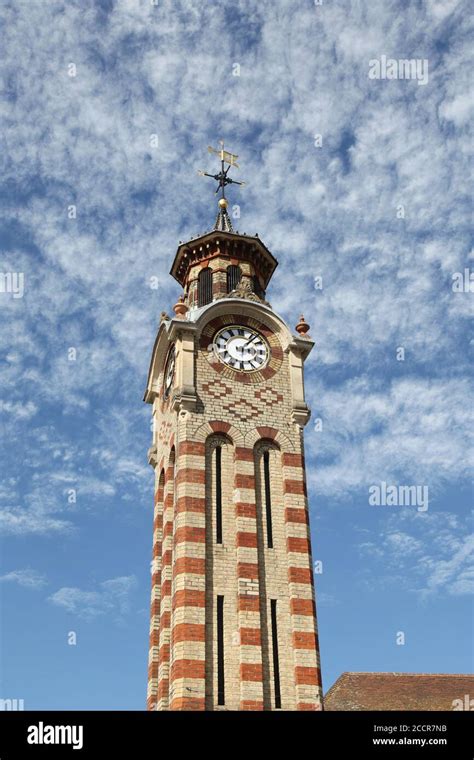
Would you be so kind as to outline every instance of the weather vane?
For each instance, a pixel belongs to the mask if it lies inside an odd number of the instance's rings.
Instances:
[[[228,176],[229,169],[233,166],[239,169],[239,166],[236,162],[238,156],[229,152],[224,149],[224,140],[219,140],[220,149],[216,149],[208,145],[208,151],[219,156],[221,163],[221,171],[217,174],[211,174],[201,171],[198,172],[200,176],[205,176],[210,177],[217,181],[218,183],[215,193],[216,195],[221,189],[221,200],[226,201],[225,194],[225,187],[229,184],[236,184],[242,186],[246,183],[234,180]],[[224,167],[227,163],[227,168]]]

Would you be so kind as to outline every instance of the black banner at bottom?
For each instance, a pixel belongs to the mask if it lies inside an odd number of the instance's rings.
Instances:
[[[194,752],[224,756],[241,751],[248,755],[257,751],[270,752],[279,742],[279,750],[289,752],[296,759],[301,754],[317,757],[327,756],[327,751],[334,751],[338,757],[351,756],[355,753],[363,757],[455,758],[459,760],[472,760],[474,751],[472,715],[468,712],[335,712],[293,713],[280,711],[259,713],[226,711],[197,713],[169,712],[25,712],[0,712],[0,760],[16,760],[23,757],[72,758],[121,757],[144,758],[148,755],[155,757],[175,751],[180,754]]]

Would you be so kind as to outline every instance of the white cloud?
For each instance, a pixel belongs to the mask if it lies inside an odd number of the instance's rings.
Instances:
[[[74,530],[74,526],[67,520],[57,518],[17,506],[5,506],[0,511],[0,534],[9,535],[45,535],[63,533],[68,533]]]
[[[135,508],[140,502],[148,509],[153,491],[153,474],[143,453],[148,443],[149,424],[146,409],[132,410],[126,417],[114,405],[107,410],[98,413],[86,422],[84,431],[72,441],[69,436],[51,425],[31,428],[28,437],[31,447],[27,469],[21,459],[5,455],[5,469],[11,476],[0,483],[0,533],[14,535],[71,533],[77,530],[78,517],[95,510],[116,507],[119,502],[126,504],[133,502]],[[21,446],[24,432],[17,429],[9,444]]]
[[[459,518],[456,514],[448,512],[428,513],[420,514],[405,512],[388,517],[382,529],[373,533],[371,540],[360,543],[358,547],[363,556],[372,558],[380,568],[380,573],[371,572],[368,584],[372,587],[378,583],[386,585],[394,583],[401,588],[417,594],[423,599],[444,595],[453,596],[472,595],[474,588],[474,537],[468,517]]]
[[[341,602],[333,595],[328,593],[322,592],[318,592],[316,589],[316,599],[318,608],[322,606],[327,607],[325,606],[332,607],[337,605]]]
[[[460,541],[458,547],[452,556],[448,559],[439,560],[435,558],[431,558],[427,561],[430,572],[425,591],[426,594],[431,594],[443,589],[447,589],[450,594],[455,595],[468,594],[472,596],[474,589],[474,535],[468,535]]]
[[[315,432],[310,421],[308,428],[308,451],[312,457],[308,475],[309,482],[316,491],[337,497],[362,489],[368,492],[369,486],[383,481],[394,484],[415,485],[427,484],[431,490],[431,498],[443,483],[469,477],[472,460],[472,410],[468,402],[472,392],[470,383],[466,378],[439,380],[412,377],[392,381],[389,387],[363,377],[344,382],[337,388],[324,387],[320,384],[310,389],[314,417],[323,419],[323,432]]]
[[[473,93],[468,91],[468,92],[459,94],[452,101],[444,101],[440,108],[440,116],[455,123],[458,126],[462,126],[466,123],[468,123],[474,109],[473,102]]]
[[[20,569],[11,571],[1,576],[0,577],[0,582],[12,583],[16,583],[20,586],[31,589],[39,589],[45,586],[47,583],[45,576],[37,571],[28,568],[26,569]]]
[[[137,583],[135,576],[125,576],[107,580],[99,584],[99,589],[94,591],[87,591],[74,587],[63,587],[50,596],[49,600],[55,605],[63,608],[70,613],[86,619],[91,619],[106,614],[114,614],[122,617],[130,612],[130,595]]]
[[[20,402],[12,402],[0,400],[0,414],[2,413],[11,415],[15,421],[22,420],[27,420],[34,416],[38,410],[38,408],[32,401]]]

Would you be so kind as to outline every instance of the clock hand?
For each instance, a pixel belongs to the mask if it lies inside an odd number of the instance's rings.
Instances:
[[[242,349],[248,346],[259,337],[258,335],[254,335],[254,336],[241,346]]]

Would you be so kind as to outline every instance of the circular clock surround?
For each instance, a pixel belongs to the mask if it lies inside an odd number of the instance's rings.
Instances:
[[[218,331],[214,337],[213,348],[219,360],[228,367],[241,372],[253,372],[263,369],[268,363],[270,356],[270,348],[262,334],[256,329],[240,324],[226,326]]]
[[[164,371],[163,392],[164,399],[168,398],[170,392],[173,384],[175,365],[175,345],[173,344],[169,349]]]
[[[207,322],[202,329],[199,345],[203,355],[213,370],[223,378],[253,385],[266,382],[281,369],[283,358],[283,350],[278,335],[278,329],[262,319],[248,316],[241,313],[234,312],[217,316]],[[236,326],[248,327],[253,332],[258,332],[264,339],[269,349],[267,361],[263,368],[250,371],[239,370],[226,364],[219,359],[214,348],[216,336],[225,328]]]

